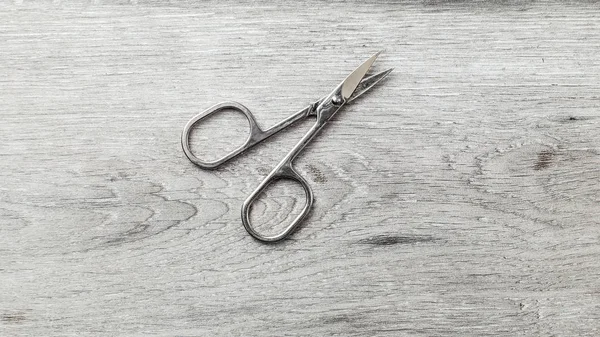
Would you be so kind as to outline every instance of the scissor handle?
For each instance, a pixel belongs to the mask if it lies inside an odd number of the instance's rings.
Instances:
[[[314,112],[314,103],[288,117],[277,124],[266,130],[262,130],[259,126],[250,110],[240,103],[232,101],[217,104],[190,119],[183,129],[181,140],[183,151],[189,160],[200,167],[206,169],[214,169],[260,142],[291,125],[295,122],[308,116]],[[228,154],[216,160],[210,161],[203,160],[197,157],[191,150],[189,143],[190,134],[195,124],[208,117],[223,110],[234,110],[240,112],[247,118],[250,129],[249,135],[245,142],[239,147]]]
[[[305,179],[296,172],[293,168],[290,161],[286,161],[273,170],[249,196],[243,203],[241,211],[241,216],[243,225],[249,234],[258,240],[265,242],[274,242],[282,240],[291,234],[308,214],[312,206],[314,199],[312,190]],[[259,197],[269,185],[281,179],[287,179],[299,182],[305,192],[306,202],[302,210],[288,226],[280,233],[276,235],[268,236],[263,235],[256,231],[250,221],[250,213],[252,205]]]
[[[202,168],[207,169],[213,169],[227,161],[266,138],[266,134],[259,126],[250,110],[240,103],[231,101],[217,104],[209,108],[203,112],[190,119],[184,127],[181,138],[182,147],[185,154],[190,161]],[[191,151],[189,140],[192,128],[195,124],[208,117],[223,110],[234,110],[242,113],[248,121],[250,128],[250,134],[244,143],[239,147],[223,157],[219,159],[211,161],[206,161],[199,158]]]

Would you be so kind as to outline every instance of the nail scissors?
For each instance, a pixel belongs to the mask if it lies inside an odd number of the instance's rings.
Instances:
[[[365,76],[381,51],[372,56],[358,67],[329,94],[266,130],[262,130],[257,123],[252,113],[243,105],[236,102],[222,102],[211,107],[191,119],[184,127],[181,138],[182,147],[185,154],[191,162],[204,169],[214,169],[276,133],[286,128],[296,122],[310,116],[316,116],[316,122],[312,127],[292,149],[247,198],[242,205],[241,216],[243,226],[251,236],[260,241],[271,242],[282,240],[292,233],[309,213],[314,200],[313,192],[308,183],[293,167],[293,161],[309,142],[311,142],[314,138],[342,106],[352,101],[370,89],[389,74],[394,68],[366,77]],[[200,159],[191,151],[189,141],[191,130],[195,124],[208,117],[223,110],[237,110],[247,118],[250,128],[250,133],[244,144],[218,160],[206,161]],[[305,192],[306,202],[300,213],[280,234],[269,236],[259,233],[250,222],[250,211],[252,205],[269,185],[280,179],[289,179],[300,183]]]

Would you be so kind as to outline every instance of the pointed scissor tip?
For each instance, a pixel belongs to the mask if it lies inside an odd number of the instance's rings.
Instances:
[[[377,57],[381,54],[385,52],[385,50],[383,49],[381,50],[380,50],[374,55]]]
[[[370,57],[370,59],[373,59],[373,61],[379,57],[379,55],[384,51],[382,50],[381,50],[377,52]]]
[[[374,62],[381,51],[372,56],[367,60],[365,61],[358,67],[346,78],[342,84],[342,95],[346,101],[350,97],[357,87],[360,82],[366,74],[371,66]]]

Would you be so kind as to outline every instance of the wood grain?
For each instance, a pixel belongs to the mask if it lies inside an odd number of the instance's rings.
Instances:
[[[0,335],[5,336],[457,336],[599,336],[600,330],[600,7],[594,2],[416,2],[350,1],[346,2],[116,1],[25,1],[0,3]],[[311,216],[291,239],[276,245],[264,245],[249,238],[239,220],[240,204],[310,125],[310,120],[215,171],[201,171],[185,158],[179,146],[180,129],[191,116],[222,100],[237,100],[250,108],[263,126],[270,126],[328,91],[367,56],[384,48],[376,69],[397,68],[383,84],[342,111],[295,165],[315,189],[316,202]],[[272,219],[297,205],[295,185],[286,184],[256,210],[258,219]],[[235,135],[223,120],[194,137],[197,144],[220,135]]]

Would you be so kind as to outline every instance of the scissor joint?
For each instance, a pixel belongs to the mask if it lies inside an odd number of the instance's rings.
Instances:
[[[311,104],[309,109],[308,110],[306,116],[317,116],[317,108],[321,102],[323,100],[320,100]]]

